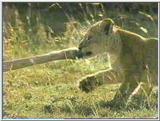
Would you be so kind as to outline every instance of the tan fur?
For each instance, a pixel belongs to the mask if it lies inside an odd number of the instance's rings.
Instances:
[[[157,83],[158,61],[158,40],[155,38],[146,38],[139,35],[135,33],[125,30],[122,29],[114,24],[114,22],[110,19],[105,19],[93,25],[87,32],[84,39],[81,43],[79,47],[80,51],[81,51],[83,56],[94,56],[101,53],[108,52],[112,55],[116,56],[118,58],[111,58],[111,60],[115,60],[119,62],[123,69],[123,73],[125,77],[124,81],[121,86],[119,90],[116,94],[114,98],[116,100],[122,99],[122,96],[125,102],[128,98],[136,88],[140,82],[147,82],[147,79],[145,74],[146,72],[147,71],[151,78],[152,82]],[[116,65],[115,61],[112,64],[113,66]],[[118,38],[114,40],[114,38]]]

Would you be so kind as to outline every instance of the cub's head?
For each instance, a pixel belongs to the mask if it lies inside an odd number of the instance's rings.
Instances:
[[[87,56],[87,57],[91,56],[95,56],[96,55],[104,52],[108,50],[106,50],[107,44],[107,40],[109,39],[108,37],[113,33],[112,30],[113,32],[113,27],[114,23],[112,19],[108,18],[103,20],[102,20],[96,23],[90,28],[88,30],[84,37],[84,38],[81,42],[79,46],[80,53],[79,57],[83,57]]]

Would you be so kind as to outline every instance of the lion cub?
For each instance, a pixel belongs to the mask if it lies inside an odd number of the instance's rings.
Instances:
[[[151,83],[157,84],[158,66],[158,39],[156,38],[146,38],[141,36],[137,34],[123,29],[115,25],[112,19],[108,18],[94,24],[91,28],[89,28],[83,40],[79,45],[79,49],[81,53],[81,57],[87,57],[94,56],[98,54],[101,54],[106,52],[110,54],[111,58],[111,62],[113,69],[114,70],[118,71],[116,67],[120,66],[121,70],[123,70],[124,78],[123,82],[121,85],[114,98],[114,100],[117,99],[126,102],[131,96],[135,94],[135,92],[139,86],[140,85],[142,85],[146,83],[150,84]],[[102,73],[96,73],[96,74],[82,79],[79,84],[79,88],[84,91],[88,92],[92,90],[97,86],[101,85],[107,82],[107,78],[105,81],[100,78],[95,78],[100,76],[97,75],[108,75],[109,71],[102,71]],[[147,87],[150,93],[152,86],[148,87]],[[148,79],[148,75],[149,77],[151,79]],[[94,88],[91,86],[94,85]]]

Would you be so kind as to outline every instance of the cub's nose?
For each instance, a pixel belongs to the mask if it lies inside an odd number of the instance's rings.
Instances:
[[[82,49],[82,47],[80,46],[78,48],[80,52]]]
[[[77,59],[78,58],[82,58],[83,57],[82,48],[79,47],[78,49],[79,49],[77,53],[76,54]]]

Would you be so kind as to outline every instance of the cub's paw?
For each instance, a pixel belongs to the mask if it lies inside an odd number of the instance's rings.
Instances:
[[[80,90],[81,90],[87,93],[92,91],[98,87],[99,86],[103,84],[104,83],[100,80],[95,77],[97,76],[87,76],[80,81],[78,86]]]

